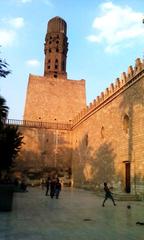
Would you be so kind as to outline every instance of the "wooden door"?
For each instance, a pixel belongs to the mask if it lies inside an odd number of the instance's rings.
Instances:
[[[130,184],[131,186],[130,181],[130,163],[128,162],[126,163],[125,164],[125,189],[126,193],[130,193],[131,189],[131,188]]]

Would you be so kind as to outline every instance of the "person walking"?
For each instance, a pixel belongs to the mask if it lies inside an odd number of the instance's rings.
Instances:
[[[45,195],[48,196],[49,189],[50,187],[50,181],[51,183],[50,178],[49,176],[46,181],[46,191]]]
[[[50,183],[50,194],[51,198],[53,198],[55,193],[55,188],[56,182],[54,178],[53,178]]]
[[[104,205],[106,201],[108,198],[112,200],[114,206],[116,206],[116,204],[112,195],[112,193],[108,187],[106,182],[104,182],[104,186],[105,196],[102,206],[105,207],[105,205]]]
[[[59,197],[59,196],[61,189],[61,184],[58,178],[56,179],[55,188],[55,194],[57,200]]]
[[[41,180],[41,186],[42,190],[44,190],[46,185],[45,180],[43,177]]]

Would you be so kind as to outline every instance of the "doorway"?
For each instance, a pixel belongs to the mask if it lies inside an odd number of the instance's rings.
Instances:
[[[125,191],[126,193],[130,193],[131,191],[130,175],[130,162],[126,161],[128,162],[125,162]]]

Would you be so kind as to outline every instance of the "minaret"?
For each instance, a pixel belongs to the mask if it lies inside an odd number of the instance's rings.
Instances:
[[[67,78],[66,67],[66,61],[68,48],[67,35],[66,37],[67,31],[67,25],[65,21],[61,18],[59,17],[55,17],[48,21],[47,33],[45,39],[45,45],[44,50],[45,56],[44,75],[45,76],[55,78]]]

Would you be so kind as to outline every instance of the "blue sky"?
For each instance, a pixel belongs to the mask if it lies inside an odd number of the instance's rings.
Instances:
[[[18,119],[22,119],[23,117],[25,99],[29,73],[37,75],[43,75],[44,51],[44,41],[47,28],[47,24],[48,20],[55,16],[60,16],[67,22],[69,47],[67,61],[67,68],[68,78],[77,80],[82,79],[86,79],[86,85],[87,105],[110,85],[122,72],[127,71],[129,64],[134,66],[136,57],[144,58],[144,24],[141,23],[144,16],[144,0],[115,0],[111,1],[93,0],[0,0],[0,52],[0,57],[6,59],[10,66],[12,73],[5,79],[0,79],[0,94],[7,100],[7,104],[10,108],[9,113],[9,118]]]

